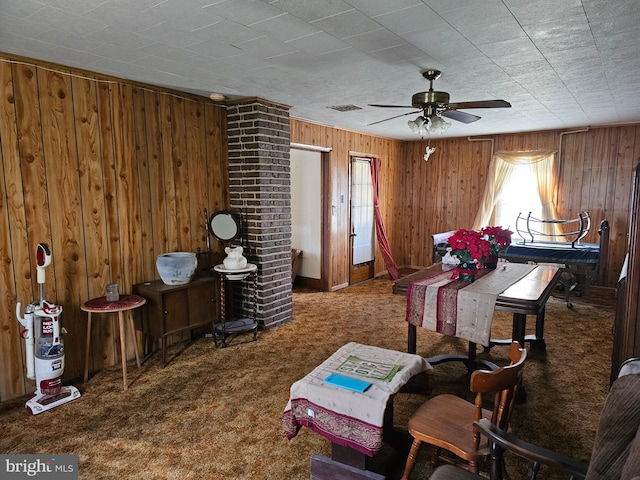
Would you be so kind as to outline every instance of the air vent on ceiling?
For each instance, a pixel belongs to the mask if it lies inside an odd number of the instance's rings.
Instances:
[[[356,105],[350,104],[346,105],[342,105],[327,107],[337,111],[344,112],[359,110],[363,108]]]

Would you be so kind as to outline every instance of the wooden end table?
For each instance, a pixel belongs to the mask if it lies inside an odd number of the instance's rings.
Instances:
[[[80,308],[88,314],[87,327],[86,357],[85,360],[84,383],[88,381],[89,359],[91,340],[92,313],[118,313],[120,337],[121,357],[124,389],[127,390],[128,386],[127,380],[126,355],[126,331],[124,315],[124,311],[129,311],[144,305],[146,301],[143,297],[136,295],[120,295],[118,301],[107,301],[105,296],[92,299],[86,302]],[[135,340],[135,330],[133,322],[132,315],[128,315],[128,324],[132,334],[137,365],[141,366],[138,350],[137,342]]]

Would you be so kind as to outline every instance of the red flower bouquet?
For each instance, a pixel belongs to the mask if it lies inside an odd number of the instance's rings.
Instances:
[[[457,257],[459,261],[458,267],[455,269],[454,274],[463,275],[476,274],[477,270],[483,268],[483,259],[489,256],[491,245],[489,241],[484,238],[482,233],[477,231],[472,230],[460,229],[450,236],[448,240],[451,247],[451,255]]]
[[[480,233],[491,243],[490,254],[496,256],[511,244],[511,236],[513,232],[507,229],[505,229],[499,226],[487,226],[482,229]]]

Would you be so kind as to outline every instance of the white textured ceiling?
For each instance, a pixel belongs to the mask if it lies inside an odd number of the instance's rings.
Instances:
[[[483,118],[472,124],[455,123],[443,136],[449,137],[640,122],[640,2],[636,0],[118,0],[0,0],[0,51],[205,95],[216,91],[232,98],[256,96],[291,106],[292,117],[399,139],[419,139],[406,125],[411,115],[370,126],[374,122],[412,110],[369,108],[370,103],[410,105],[412,94],[429,89],[420,72],[429,68],[443,71],[434,89],[449,92],[452,102],[503,99],[511,103],[513,108],[466,110]],[[339,112],[329,106],[357,105],[361,110]]]

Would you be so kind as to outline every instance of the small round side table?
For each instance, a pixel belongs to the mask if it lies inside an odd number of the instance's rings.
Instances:
[[[107,301],[105,296],[92,299],[84,303],[81,307],[82,310],[88,313],[87,328],[87,335],[84,382],[88,381],[89,357],[91,341],[91,335],[92,313],[118,313],[120,336],[121,357],[122,365],[124,390],[128,389],[126,362],[126,329],[125,325],[124,312],[132,310],[146,304],[146,298],[136,295],[120,295],[118,301]],[[129,327],[133,336],[134,349],[138,367],[141,366],[138,350],[137,342],[135,340],[135,330],[131,311],[131,313],[128,317]]]

